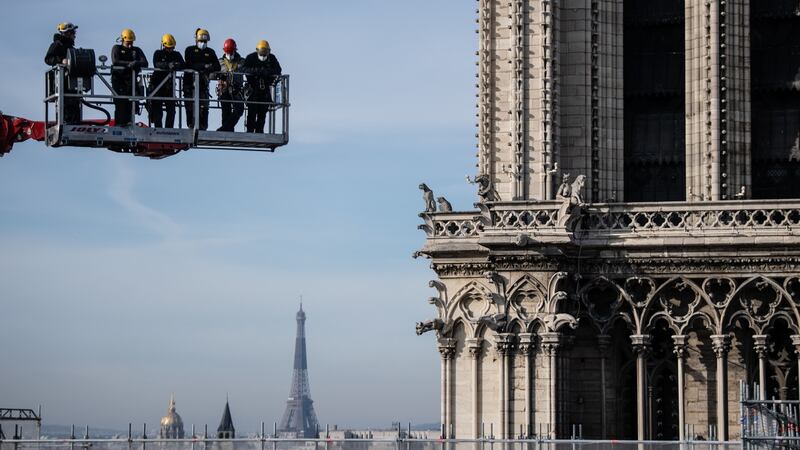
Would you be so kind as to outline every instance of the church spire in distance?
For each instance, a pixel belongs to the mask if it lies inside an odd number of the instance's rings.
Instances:
[[[302,307],[302,297],[300,307],[296,315],[297,326],[292,383],[290,388],[290,392],[285,411],[281,420],[278,430],[281,437],[294,438],[315,438],[319,427],[316,415],[310,395],[307,367],[307,360],[305,334],[305,325],[306,315]]]

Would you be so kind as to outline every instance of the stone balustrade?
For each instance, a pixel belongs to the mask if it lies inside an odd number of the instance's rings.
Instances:
[[[744,201],[692,202],[630,203],[596,204],[587,205],[577,223],[576,232],[615,234],[641,233],[654,232],[659,234],[704,231],[734,232],[751,230],[792,234],[800,232],[800,200],[765,201],[750,200]],[[474,238],[486,232],[506,232],[510,231],[529,232],[567,232],[564,226],[559,225],[561,202],[557,201],[539,202],[497,202],[480,206],[480,210],[464,212],[426,213],[421,214],[426,223],[420,227],[425,230],[429,238]]]

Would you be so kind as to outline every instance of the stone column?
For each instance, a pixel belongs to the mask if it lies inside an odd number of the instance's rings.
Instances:
[[[442,360],[441,389],[442,402],[441,403],[441,411],[442,425],[444,429],[443,436],[445,438],[450,437],[450,428],[452,421],[451,407],[452,399],[452,387],[451,372],[452,360],[455,354],[456,340],[451,338],[440,338],[438,347]]]
[[[575,338],[573,335],[561,335],[561,345],[559,349],[559,361],[558,365],[559,375],[558,401],[557,411],[559,412],[558,419],[559,426],[558,428],[561,436],[571,436],[571,431],[569,419],[569,406],[568,401],[571,393],[570,384],[567,376],[570,372],[571,368],[571,359],[569,354],[572,351]]]
[[[767,388],[766,386],[767,382],[767,335],[754,335],[753,338],[755,351],[758,356],[759,362],[759,398],[762,400],[767,400],[766,396]]]
[[[497,333],[497,350],[500,356],[500,393],[499,400],[500,415],[499,434],[501,439],[508,438],[509,408],[509,355],[513,346],[513,334],[509,333]]]
[[[798,380],[799,384],[798,389],[798,394],[800,397],[800,335],[791,335],[792,342],[795,347],[795,354],[797,355],[798,371]]]
[[[480,430],[480,426],[479,407],[478,407],[480,387],[479,368],[482,345],[483,338],[467,339],[467,346],[472,362],[472,378],[471,382],[472,386],[472,411],[473,425],[472,434],[475,439],[479,438]]]
[[[726,1],[685,0],[685,104],[687,201],[718,200],[734,200],[739,196],[750,197],[750,151],[751,143],[750,122],[751,102],[750,95],[749,0]]]
[[[561,344],[560,339],[560,333],[554,332],[541,333],[542,342],[541,344],[543,353],[548,357],[549,379],[549,393],[548,397],[549,411],[549,415],[548,419],[550,426],[550,434],[549,438],[553,439],[557,438],[558,414],[557,408],[558,404],[558,391],[557,387],[558,383],[558,372],[557,368],[558,352]]]
[[[636,356],[637,407],[637,440],[646,440],[647,412],[647,357],[650,347],[650,335],[630,335],[632,341],[633,351]]]
[[[608,352],[611,341],[611,336],[607,335],[598,335],[598,349],[600,356],[600,364],[601,368],[600,372],[601,386],[601,435],[602,439],[607,439],[607,399],[606,362],[608,356]]]
[[[728,409],[727,386],[727,355],[730,348],[730,337],[727,335],[712,335],[712,344],[716,357],[716,372],[717,380],[716,384],[717,394],[717,440],[728,440]]]
[[[647,385],[647,398],[646,421],[646,435],[649,439],[653,439],[653,436],[655,436],[654,429],[654,422],[653,417],[655,416],[654,411],[654,404],[655,390],[652,385]]]
[[[533,336],[532,333],[519,333],[519,351],[524,360],[524,364],[525,378],[524,382],[525,390],[525,401],[524,405],[525,415],[525,429],[524,433],[525,437],[530,437],[533,421],[533,407],[531,365],[531,356],[534,346]]]
[[[677,358],[678,396],[679,435],[679,441],[683,442],[686,438],[685,433],[686,424],[685,417],[685,379],[684,370],[686,346],[686,335],[674,335],[672,337],[674,344],[674,352]]]

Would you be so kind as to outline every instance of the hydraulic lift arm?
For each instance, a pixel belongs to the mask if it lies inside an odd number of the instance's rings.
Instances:
[[[15,143],[24,141],[30,139],[41,141],[45,141],[45,123],[41,121],[33,121],[23,118],[5,115],[0,112],[0,157],[10,152]]]

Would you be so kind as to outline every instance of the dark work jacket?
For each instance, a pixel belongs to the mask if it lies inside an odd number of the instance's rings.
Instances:
[[[220,65],[216,54],[213,49],[208,47],[201,49],[195,45],[186,48],[184,56],[185,60],[186,68],[200,72],[200,82],[201,86],[208,86],[210,74],[220,71]],[[193,74],[187,72],[184,82],[184,92],[193,92]]]
[[[168,76],[169,72],[183,69],[185,65],[182,55],[177,50],[167,51],[162,49],[155,51],[153,58],[153,65],[156,70],[151,75],[149,87],[151,91],[154,89]],[[167,81],[158,92],[158,96],[171,96],[173,93],[173,81]]]
[[[277,77],[281,75],[282,71],[280,64],[274,54],[270,53],[265,61],[259,60],[257,52],[253,52],[246,57],[244,64],[239,70],[247,75],[248,84],[254,93],[262,93],[269,92],[270,85],[273,84]]]
[[[67,56],[68,49],[74,47],[74,40],[58,33],[53,35],[53,42],[48,49],[44,59],[45,63],[51,66],[54,66],[61,63]]]
[[[112,69],[112,85],[115,90],[127,88],[127,92],[116,92],[122,95],[130,95],[131,83],[133,79],[133,74],[140,72],[142,68],[147,67],[148,62],[143,52],[139,47],[133,46],[129,48],[118,44],[113,47],[111,51]]]

